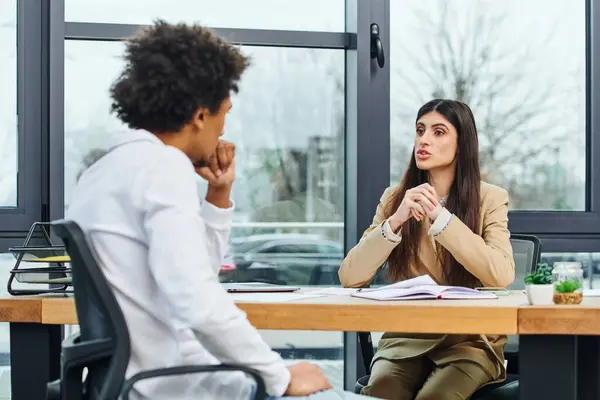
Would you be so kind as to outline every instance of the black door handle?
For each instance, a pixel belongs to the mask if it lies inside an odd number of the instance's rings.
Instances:
[[[379,28],[378,24],[374,23],[371,26],[371,59],[377,59],[378,67],[383,68],[385,64],[385,57],[383,44],[379,36]]]

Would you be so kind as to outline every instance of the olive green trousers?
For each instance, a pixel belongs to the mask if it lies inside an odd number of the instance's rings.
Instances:
[[[476,363],[467,361],[456,361],[441,366],[434,364],[426,355],[414,359],[392,360],[380,358],[373,363],[370,379],[367,386],[362,390],[362,394],[382,399],[397,400],[466,400],[479,388],[493,379],[487,371]]]

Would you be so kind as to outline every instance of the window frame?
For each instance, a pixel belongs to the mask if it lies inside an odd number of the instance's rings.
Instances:
[[[390,177],[390,45],[389,17],[390,0],[346,0],[346,31],[356,34],[356,51],[346,51],[346,135],[344,155],[345,173],[345,204],[344,221],[345,231],[344,250],[345,254],[358,243],[364,231],[370,226],[381,195],[389,185]],[[366,373],[355,332],[344,332],[344,388],[351,391],[355,386],[357,379]],[[386,60],[383,68],[379,68],[376,62],[371,57],[371,23],[378,23]]]
[[[25,0],[17,0],[17,43],[28,43],[18,47],[17,65],[19,173],[18,180],[18,206],[0,208],[1,231],[0,244],[8,238],[21,235],[34,221],[60,218],[62,214],[61,176],[65,161],[58,155],[64,152],[62,140],[64,127],[60,112],[63,108],[64,92],[60,78],[64,75],[64,62],[59,55],[64,54],[64,43],[59,37],[75,40],[119,40],[131,33],[138,25],[128,25],[70,22],[64,24],[64,1],[48,6]],[[571,251],[594,251],[600,243],[600,175],[594,167],[600,163],[600,90],[594,90],[600,80],[600,69],[596,68],[600,55],[600,47],[591,45],[599,35],[600,7],[592,7],[600,0],[587,0],[586,5],[587,122],[586,127],[586,211],[510,211],[509,216],[509,227],[512,233],[526,233],[538,235],[548,246],[545,250],[550,252]],[[356,50],[358,46],[357,33],[347,29],[346,33],[231,29],[217,29],[221,33],[244,45],[331,48],[343,47],[349,50]],[[365,20],[372,5],[375,9],[389,7],[389,0],[382,0],[378,6],[376,1],[370,2],[359,11]],[[366,186],[364,195],[372,199],[379,196],[381,182]],[[347,24],[359,12],[355,0],[347,0]],[[389,163],[389,156],[384,151],[371,159],[381,165]],[[385,100],[389,90],[389,86],[373,96]],[[350,166],[348,175],[355,176],[360,159],[355,166]],[[389,106],[386,114],[384,106],[378,113],[382,118],[389,117]],[[360,153],[367,156],[374,153],[367,150]],[[44,40],[45,31],[49,31],[48,40]],[[364,220],[356,228],[364,228]],[[49,91],[51,102],[46,98]],[[49,121],[49,130],[44,121]],[[348,103],[347,110],[353,108]],[[41,171],[49,171],[48,176]]]
[[[536,235],[542,242],[544,252],[595,252],[600,248],[600,70],[600,47],[597,43],[600,38],[600,0],[584,0],[585,4],[586,76],[586,129],[585,133],[586,151],[585,211],[515,210],[509,211],[509,230],[514,234],[529,234]],[[373,197],[382,193],[371,193]]]
[[[17,180],[17,207],[0,207],[0,252],[6,252],[10,246],[21,244],[25,235],[33,223],[42,219],[47,212],[47,203],[44,196],[45,192],[42,165],[43,160],[42,139],[45,129],[45,113],[44,106],[45,80],[43,74],[45,63],[43,55],[43,38],[44,26],[41,22],[45,11],[34,2],[23,0],[16,0],[16,47],[17,63],[16,67],[17,91],[17,144],[18,148],[17,161],[18,165]]]
[[[299,31],[227,28],[218,28],[211,28],[220,36],[226,38],[235,44],[245,46],[314,48],[331,49],[347,49],[352,47],[352,36],[342,32]],[[143,25],[125,24],[77,22],[65,22],[65,40],[104,41],[121,41],[133,35]]]
[[[354,89],[345,92],[346,112],[360,113],[360,117],[346,118],[346,142],[350,141],[351,145],[345,145],[361,158],[361,164],[366,165],[367,157],[361,146],[370,143],[368,136],[371,121],[380,121],[378,135],[384,141],[377,141],[372,150],[383,151],[387,156],[379,159],[378,167],[385,171],[381,179],[374,181],[366,176],[364,169],[349,165],[346,161],[355,159],[344,152],[345,168],[345,184],[353,183],[352,191],[346,188],[345,201],[360,194],[360,200],[353,203],[355,210],[361,210],[362,216],[352,219],[350,228],[345,221],[345,252],[358,241],[362,227],[359,222],[369,220],[371,211],[376,205],[368,195],[383,189],[382,183],[389,181],[389,169],[386,164],[389,160],[389,105],[385,101],[378,107],[363,108],[371,103],[358,97],[375,98],[382,89],[389,94],[389,73],[387,65],[377,80],[379,89],[373,90],[370,86],[372,72],[370,54],[370,29],[368,25],[359,27],[358,22],[364,25],[371,19],[371,13],[379,16],[383,39],[390,34],[386,31],[389,6],[388,0],[346,0],[347,13],[354,21],[345,32],[327,32],[216,28],[217,33],[226,37],[236,44],[247,46],[318,48],[346,50],[346,85],[351,84]],[[47,45],[49,56],[48,74],[50,78],[49,105],[50,110],[47,154],[49,173],[49,220],[62,218],[64,213],[64,45],[66,40],[86,40],[119,41],[129,36],[142,25],[75,22],[64,22],[64,0],[53,0],[49,14],[49,41]],[[357,377],[356,333],[344,333],[344,382],[347,389],[354,387]],[[350,215],[350,207],[345,206],[345,216]],[[388,46],[385,54],[389,54]]]
[[[600,0],[584,0],[586,12],[585,20],[586,42],[586,178],[585,185],[586,211],[523,211],[517,210],[509,212],[509,230],[515,234],[532,234],[537,236],[541,239],[544,252],[594,252],[600,248],[600,173],[596,172],[600,169],[600,67],[600,47],[597,43],[600,38]]]
[[[344,249],[345,253],[355,245],[371,222],[381,194],[389,186],[390,156],[390,27],[389,14],[390,0],[346,0],[346,32],[326,32],[237,29],[216,29],[218,33],[241,45],[255,46],[345,49],[346,53],[346,126],[344,156],[345,172]],[[63,218],[64,197],[64,40],[94,40],[117,41],[131,34],[140,25],[69,22],[64,21],[64,0],[45,2],[18,0],[18,42],[31,44],[19,48],[18,74],[19,112],[19,151],[27,151],[23,158],[19,153],[19,165],[28,166],[19,177],[20,187],[28,201],[20,219],[0,211],[0,220],[4,228],[0,233],[0,245],[17,242],[15,238],[24,233],[33,221]],[[509,211],[509,227],[512,233],[534,234],[542,240],[544,253],[569,252],[592,252],[600,250],[600,171],[600,138],[600,43],[600,4],[600,0],[586,0],[586,211]],[[344,384],[347,389],[353,389],[357,377],[363,373],[355,333],[344,333]],[[378,22],[386,56],[386,65],[380,69],[370,57],[370,25]]]

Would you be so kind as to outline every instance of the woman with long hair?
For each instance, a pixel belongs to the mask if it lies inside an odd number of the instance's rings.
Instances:
[[[389,276],[394,282],[426,274],[442,285],[507,287],[514,281],[514,262],[508,227],[508,193],[503,189],[481,181],[479,164],[477,131],[473,114],[467,105],[459,101],[436,99],[424,105],[417,113],[413,154],[401,183],[387,189],[382,196],[372,223],[359,242],[348,254],[339,271],[340,280],[345,287],[361,287],[367,285],[382,266],[387,264]],[[506,378],[503,349],[507,340],[506,336],[385,333],[379,343],[379,348],[373,360],[371,377],[362,394],[394,400],[468,399],[480,386]]]

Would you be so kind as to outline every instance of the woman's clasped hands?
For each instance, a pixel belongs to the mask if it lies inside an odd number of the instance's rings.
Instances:
[[[434,188],[429,183],[425,183],[411,189],[407,190],[401,203],[395,213],[391,216],[389,220],[392,230],[396,231],[401,226],[412,217],[421,222],[426,216],[433,222],[439,215],[443,208],[438,198]]]

